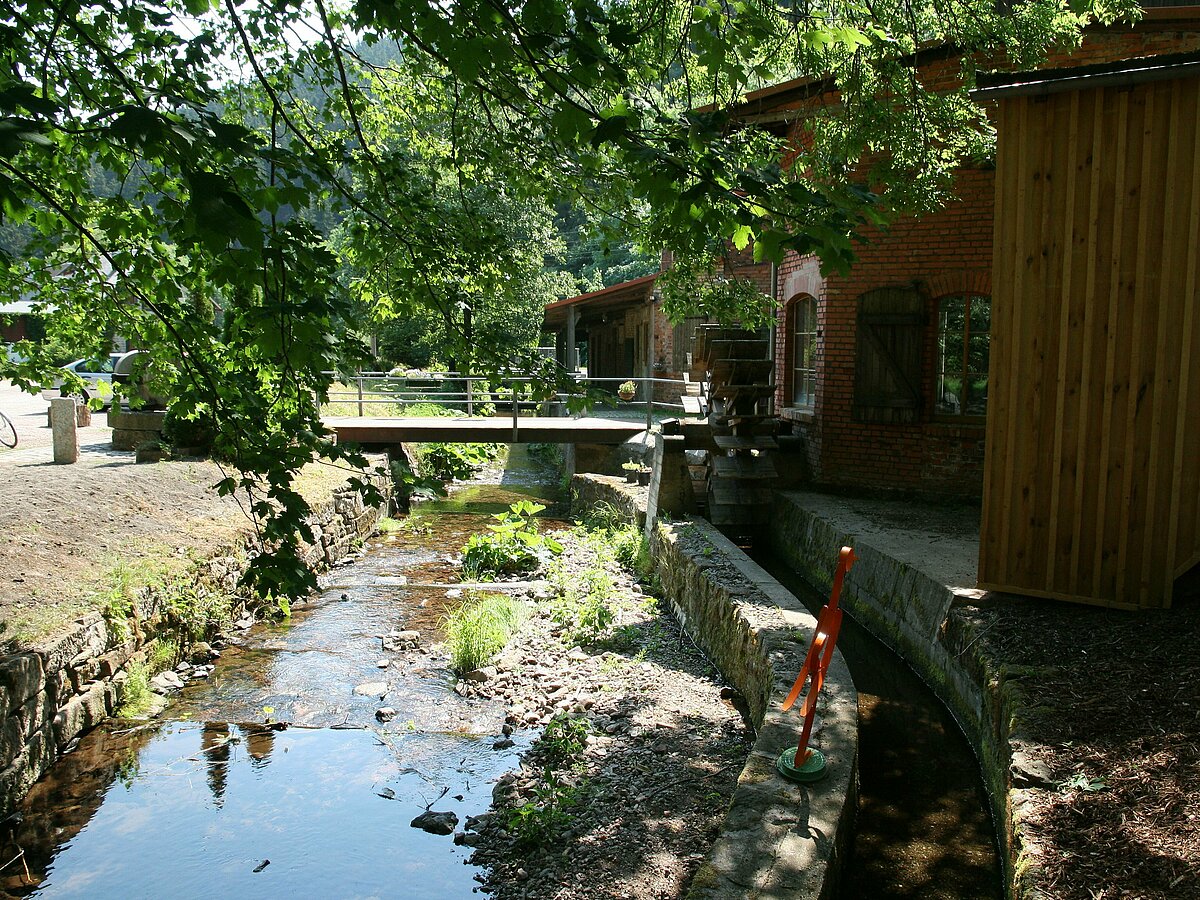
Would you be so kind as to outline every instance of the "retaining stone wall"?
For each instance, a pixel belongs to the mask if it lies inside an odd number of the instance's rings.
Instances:
[[[608,476],[593,474],[577,474],[572,477],[570,485],[572,512],[581,515],[586,510],[602,502],[611,504],[641,529],[645,526],[648,488],[641,486],[627,483],[623,477]]]
[[[0,813],[7,814],[75,738],[113,714],[120,704],[126,664],[135,659],[145,661],[165,623],[165,595],[145,589],[136,599],[133,614],[127,624],[110,623],[97,611],[80,619],[71,631],[34,649],[0,658]],[[357,491],[337,490],[331,499],[315,508],[309,520],[314,532],[314,543],[303,548],[305,561],[315,569],[324,568],[346,555],[357,541],[371,534],[383,510],[366,506]],[[242,546],[222,552],[197,567],[193,574],[196,591],[238,595],[238,581],[248,565],[248,547]],[[377,485],[387,494],[391,487],[380,481]],[[243,610],[250,598],[241,597]]]
[[[657,524],[651,531],[652,556],[666,598],[685,630],[748,702],[757,737],[717,841],[692,882],[688,900],[743,900],[747,897],[797,900],[834,897],[839,869],[851,837],[857,794],[857,694],[842,656],[837,653],[829,671],[820,710],[823,727],[812,742],[829,758],[829,775],[815,785],[803,786],[784,780],[774,768],[779,754],[798,740],[800,720],[795,710],[783,715],[779,707],[799,669],[816,621],[800,602],[711,525],[701,519]],[[583,511],[579,504],[605,500],[622,509],[630,499],[616,480],[578,475],[572,483],[576,515]],[[644,512],[645,497],[635,497]]]
[[[1010,799],[1010,744],[1015,726],[1015,689],[974,647],[980,626],[967,609],[955,606],[955,595],[947,586],[872,547],[868,540],[841,532],[834,525],[779,494],[773,508],[771,538],[774,551],[819,591],[829,593],[834,569],[829,565],[842,545],[852,544],[858,559],[844,581],[841,605],[873,634],[906,660],[955,716],[979,758],[997,832],[1003,842],[1000,854],[1008,896],[1020,893],[1015,879],[1020,864],[1019,816],[1015,819]]]

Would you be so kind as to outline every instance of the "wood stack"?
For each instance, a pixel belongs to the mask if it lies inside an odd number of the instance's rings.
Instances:
[[[707,513],[713,524],[738,536],[751,536],[755,527],[766,520],[777,472],[768,452],[778,447],[774,437],[778,420],[768,412],[774,389],[768,341],[743,328],[703,325],[696,329],[691,377],[706,379],[710,427],[719,452],[710,456],[707,474]]]

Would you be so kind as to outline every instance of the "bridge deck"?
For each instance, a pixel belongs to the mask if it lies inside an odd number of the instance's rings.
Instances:
[[[601,444],[620,444],[644,430],[644,423],[590,417],[584,418],[518,417],[515,439],[512,419],[503,417],[482,418],[420,417],[373,418],[367,417],[326,417],[323,424],[337,432],[339,441],[353,442],[366,446],[389,446],[404,442],[586,443]]]

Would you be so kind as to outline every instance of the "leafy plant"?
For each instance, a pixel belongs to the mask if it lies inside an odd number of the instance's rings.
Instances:
[[[116,713],[118,717],[129,718],[139,715],[148,708],[151,699],[150,680],[153,676],[170,667],[176,657],[175,647],[169,642],[159,639],[145,661],[136,658],[131,660],[125,667],[126,678],[121,689],[121,704]]]
[[[603,639],[616,617],[609,604],[613,590],[612,580],[603,567],[601,562],[575,576],[567,575],[560,569],[550,581],[556,588],[556,596],[551,604],[550,615],[557,622],[566,627],[566,639],[571,643],[594,643]]]
[[[204,640],[230,622],[235,598],[226,592],[195,583],[189,580],[179,580],[167,586],[165,599],[169,625],[174,628],[185,645],[196,641]]]
[[[130,718],[138,715],[146,709],[149,703],[151,694],[149,683],[151,675],[146,664],[139,660],[131,660],[125,668],[126,677],[121,690],[121,704],[116,713],[119,718]]]
[[[482,667],[503,648],[524,619],[526,612],[525,604],[503,594],[471,595],[447,616],[442,626],[449,647],[451,667],[456,673],[463,674]]]
[[[510,505],[509,511],[493,515],[497,524],[488,524],[489,534],[473,534],[463,549],[462,569],[464,576],[473,580],[488,580],[504,575],[511,575],[535,570],[545,557],[561,553],[563,547],[552,538],[538,533],[535,514],[545,509],[545,505],[523,500]]]
[[[558,715],[550,720],[534,748],[534,755],[541,763],[540,781],[534,789],[534,798],[511,810],[507,822],[508,830],[513,834],[520,846],[531,847],[546,843],[572,818],[569,809],[577,803],[579,790],[564,780],[563,773],[579,771],[582,767],[582,756],[590,728],[585,718]]]

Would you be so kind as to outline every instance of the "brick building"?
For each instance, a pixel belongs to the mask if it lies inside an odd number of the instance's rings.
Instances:
[[[886,232],[868,233],[849,274],[822,276],[816,258],[789,254],[778,269],[776,346],[777,408],[799,438],[808,478],[821,485],[913,490],[932,495],[980,497],[983,484],[989,372],[995,172],[990,165],[958,170],[955,201],[925,217],[899,219]],[[1052,57],[1046,67],[1061,68],[1200,49],[1200,9],[1151,9],[1139,25],[1089,29],[1081,49]],[[798,136],[806,104],[823,101],[821,83],[800,79],[749,95],[741,110],[758,122]],[[926,85],[954,87],[958,64],[952,54],[940,49],[927,52],[916,63]]]
[[[650,377],[675,381],[681,380],[688,369],[695,327],[710,320],[703,316],[692,317],[673,325],[661,310],[661,298],[656,288],[657,275],[651,275],[547,304],[544,311],[543,332],[555,335],[556,357],[561,365],[571,370],[586,369],[589,378],[622,379]],[[752,251],[731,251],[723,261],[726,277],[752,280],[763,294],[771,292],[771,265],[753,262]],[[677,403],[681,392],[678,384],[655,384],[655,401]],[[670,256],[664,253],[663,270],[670,266]]]

